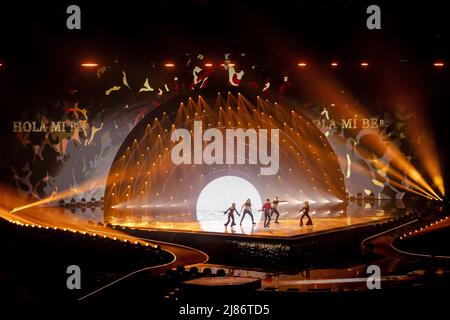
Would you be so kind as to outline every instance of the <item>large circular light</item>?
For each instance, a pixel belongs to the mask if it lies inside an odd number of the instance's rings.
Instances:
[[[206,185],[200,193],[196,206],[197,218],[200,223],[205,223],[209,226],[216,223],[223,228],[223,224],[226,220],[226,216],[224,216],[224,211],[231,206],[232,203],[236,203],[238,211],[247,199],[251,199],[253,214],[256,222],[260,221],[261,215],[258,211],[262,205],[262,200],[256,188],[248,181],[242,178],[235,176],[223,176],[212,181]],[[245,224],[251,224],[250,217],[246,216]],[[236,223],[239,224],[239,217],[235,214]]]

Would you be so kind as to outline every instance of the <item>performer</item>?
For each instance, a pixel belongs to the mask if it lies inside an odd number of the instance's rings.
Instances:
[[[272,208],[271,204],[270,199],[266,199],[266,201],[263,205],[262,209],[259,211],[263,211],[264,213],[264,227],[266,228],[270,227],[271,213]]]
[[[279,223],[278,220],[280,214],[279,213],[277,208],[279,203],[288,202],[284,200],[280,200],[279,201],[278,196],[276,196],[272,203],[272,207],[271,218],[275,212],[276,215],[275,222],[277,224]]]
[[[248,198],[244,204],[243,204],[241,208],[241,213],[243,208],[244,209],[243,212],[242,219],[241,217],[240,225],[242,225],[243,220],[246,214],[249,214],[251,218],[253,226],[254,225],[255,225],[253,214],[252,215],[251,200],[249,199]]]
[[[237,212],[235,203],[232,203],[231,207],[227,209],[224,213],[224,215],[228,213],[228,219],[226,223],[224,224],[226,228],[230,222],[231,220],[231,226],[232,228],[235,224],[234,215],[235,211],[238,215],[239,217],[239,213]]]
[[[305,216],[309,219],[308,220],[306,224],[307,225],[313,225],[311,217],[309,215],[309,211],[310,207],[309,206],[309,202],[305,200],[304,207],[299,210],[299,212],[300,214],[303,210],[303,213],[300,219],[300,226],[303,226],[303,219]]]

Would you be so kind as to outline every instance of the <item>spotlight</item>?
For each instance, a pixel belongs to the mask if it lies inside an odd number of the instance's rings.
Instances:
[[[204,276],[210,276],[212,274],[212,270],[210,268],[206,268],[202,270],[204,271],[202,272]]]
[[[333,67],[338,67],[338,63],[336,62],[331,62],[330,66],[331,65]]]
[[[194,266],[189,269],[189,273],[192,275],[197,275],[199,271],[197,267]]]
[[[79,201],[81,202],[81,206],[82,208],[86,208],[87,206],[86,200],[87,199],[83,198]]]
[[[181,275],[185,273],[185,267],[183,266],[177,266],[176,269],[176,273],[180,274]]]
[[[344,202],[347,203],[350,201],[350,196],[348,192],[346,192],[344,198]]]
[[[204,66],[207,67],[213,67],[213,64],[211,63],[205,63]]]
[[[445,66],[444,62],[438,61],[434,63],[433,66],[437,68],[441,68]]]
[[[362,202],[363,197],[361,192],[358,193],[356,199],[357,197],[357,202]]]
[[[304,62],[300,62],[299,64],[298,62],[298,66],[302,68],[306,67],[307,65],[308,64]]]
[[[220,277],[224,277],[226,274],[225,270],[223,269],[219,269],[216,271],[216,275]]]
[[[175,64],[173,63],[165,63],[164,66],[170,68],[171,68],[175,67]]]
[[[360,65],[362,67],[368,67],[369,66],[368,62],[361,62]]]

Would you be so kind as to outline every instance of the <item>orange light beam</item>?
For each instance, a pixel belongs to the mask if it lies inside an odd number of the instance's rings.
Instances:
[[[36,207],[42,205],[68,197],[75,195],[81,192],[87,191],[92,189],[92,186],[104,181],[104,178],[100,178],[95,180],[91,180],[84,183],[76,190],[66,190],[59,193],[55,195],[52,195],[46,198],[27,204],[14,208],[9,212],[14,213],[26,209]]]

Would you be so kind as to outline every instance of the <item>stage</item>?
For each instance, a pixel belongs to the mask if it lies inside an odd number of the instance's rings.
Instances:
[[[315,219],[312,226],[299,226],[299,219],[294,219],[280,220],[278,225],[272,221],[270,228],[264,228],[263,221],[259,221],[255,226],[252,226],[250,220],[245,221],[242,225],[237,224],[233,227],[225,227],[222,223],[218,222],[198,223],[200,222],[160,222],[148,223],[143,226],[139,226],[140,229],[151,229],[155,230],[162,229],[166,231],[203,233],[214,232],[212,233],[234,234],[258,236],[271,237],[289,237],[327,231],[336,230],[348,227],[371,223],[384,220],[390,217],[384,216],[379,217],[373,216],[363,216],[359,217],[347,217],[321,218]]]
[[[341,211],[322,211],[318,209],[312,208],[311,215],[314,225],[300,227],[298,218],[285,217],[281,211],[280,223],[275,225],[272,221],[270,228],[263,228],[263,221],[259,221],[252,230],[250,219],[244,220],[242,228],[239,223],[233,227],[225,228],[223,224],[225,220],[222,213],[222,219],[208,223],[195,221],[148,221],[149,217],[124,216],[122,212],[120,217],[108,221],[115,228],[138,238],[171,243],[187,246],[207,252],[210,258],[209,263],[224,265],[235,267],[258,268],[263,264],[265,269],[275,273],[281,270],[298,269],[330,263],[334,259],[341,261],[351,261],[359,258],[362,251],[360,245],[364,239],[374,234],[380,233],[416,218],[416,205],[406,206],[403,202],[377,201],[374,204],[351,202]]]
[[[216,220],[196,221],[182,221],[175,217],[170,221],[162,221],[155,217],[138,214],[131,210],[117,210],[117,215],[110,218],[108,222],[113,225],[124,226],[143,230],[185,233],[248,236],[271,238],[286,238],[330,232],[373,224],[387,220],[403,215],[409,210],[403,202],[399,201],[393,202],[384,200],[373,203],[358,203],[354,202],[347,204],[342,203],[334,210],[328,206],[312,209],[311,215],[313,222],[313,226],[306,226],[307,218],[303,220],[304,226],[299,227],[299,216],[295,214],[289,214],[280,210],[279,224],[275,224],[275,216],[273,216],[269,228],[264,228],[264,222],[262,217],[255,221],[257,225],[252,225],[250,217],[246,217],[240,225],[241,216],[235,215],[236,226],[230,227],[225,227],[226,216],[221,213]]]

